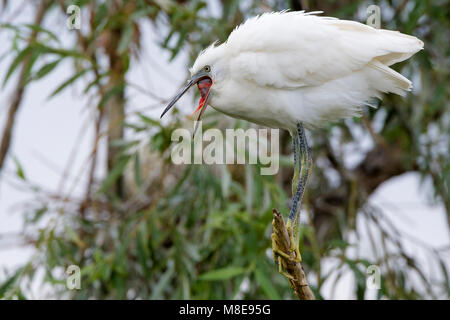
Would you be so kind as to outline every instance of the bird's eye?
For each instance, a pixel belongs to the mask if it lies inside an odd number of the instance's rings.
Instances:
[[[208,65],[203,68],[205,72],[210,72],[211,71],[211,67]]]

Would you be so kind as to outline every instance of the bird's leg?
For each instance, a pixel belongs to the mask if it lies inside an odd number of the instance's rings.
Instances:
[[[289,252],[282,252],[277,244],[278,240],[276,234],[272,234],[272,245],[275,263],[276,262],[280,264],[279,268],[281,271],[281,258],[297,262],[301,262],[301,256],[299,250],[299,243],[298,232],[300,209],[301,202],[309,174],[312,161],[304,130],[302,124],[298,123],[296,132],[293,135],[294,161],[294,176],[292,182],[293,202],[286,226],[290,242],[290,247]],[[295,258],[293,259],[291,255],[295,251]],[[286,274],[280,271],[281,274]]]
[[[292,195],[294,196],[296,193],[297,188],[299,181],[299,177],[301,166],[300,160],[299,159],[300,155],[298,154],[299,150],[298,145],[298,134],[296,134],[291,138],[293,138],[293,142],[294,162],[294,174],[292,180]]]
[[[291,248],[296,254],[297,261],[301,261],[301,256],[299,250],[299,222],[301,203],[306,186],[312,164],[311,155],[307,141],[304,129],[301,123],[297,123],[297,131],[293,138],[295,164],[294,171],[294,175],[292,184],[293,194],[293,198],[291,210],[288,218],[287,227],[291,242]]]
[[[285,258],[286,259],[291,260],[289,253],[290,252],[286,253],[281,250],[278,245],[279,239],[277,239],[277,235],[274,230],[272,234],[272,242],[273,254],[274,262],[279,264],[279,272],[284,275],[288,277],[286,273],[282,271],[282,267],[281,258]],[[293,136],[293,142],[294,164],[294,175],[292,181],[292,193],[295,194],[299,180],[300,164],[298,166],[297,164],[299,156],[298,154],[298,143],[297,132]],[[293,244],[291,233],[292,235],[292,228],[289,233],[290,243]]]

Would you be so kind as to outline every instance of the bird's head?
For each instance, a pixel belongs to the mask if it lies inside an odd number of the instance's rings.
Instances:
[[[197,121],[201,120],[201,118],[205,110],[207,105],[210,101],[214,91],[212,86],[218,82],[223,74],[223,68],[224,62],[222,58],[223,56],[223,46],[216,46],[215,43],[200,53],[193,65],[190,69],[191,77],[187,82],[183,89],[177,94],[167,106],[161,115],[161,118],[193,85],[197,84],[201,97],[197,108],[194,112],[200,111]]]

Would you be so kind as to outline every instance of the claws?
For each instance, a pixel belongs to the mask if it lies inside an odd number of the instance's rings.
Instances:
[[[293,229],[291,225],[289,220],[286,228],[288,232],[290,241],[290,247],[288,252],[284,252],[279,248],[278,244],[279,240],[276,233],[272,233],[271,238],[272,238],[272,242],[273,256],[274,262],[278,264],[278,269],[279,273],[283,275],[289,279],[294,280],[292,276],[285,272],[283,268],[287,260],[292,263],[297,263],[301,262],[301,256],[299,250],[298,243],[295,239],[293,233]]]

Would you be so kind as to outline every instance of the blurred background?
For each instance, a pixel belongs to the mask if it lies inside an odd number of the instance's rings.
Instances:
[[[282,169],[276,176],[261,176],[258,165],[201,165],[175,166],[170,162],[171,132],[178,127],[194,128],[188,116],[193,110],[199,95],[192,90],[162,122],[159,113],[188,77],[188,68],[200,51],[215,40],[225,41],[233,28],[249,17],[269,11],[290,10],[324,11],[324,15],[366,23],[368,6],[375,4],[381,8],[381,27],[416,36],[425,42],[425,49],[405,62],[393,67],[414,82],[414,90],[404,98],[389,94],[376,103],[379,107],[365,110],[362,118],[349,119],[308,133],[315,163],[303,204],[300,248],[310,286],[318,299],[448,299],[450,258],[449,213],[450,206],[449,187],[449,1],[371,1],[334,0],[223,1],[121,0],[93,1],[1,0],[0,8],[0,299],[292,299],[296,298],[271,258],[272,207],[288,215],[293,161],[290,138],[286,132],[280,135]],[[249,128],[247,122],[234,120],[209,108],[204,117],[204,128]],[[68,290],[66,268],[76,264],[81,270],[81,290]],[[67,8],[73,4],[80,7],[80,29],[69,29]],[[374,270],[381,272],[379,289],[366,284]]]

